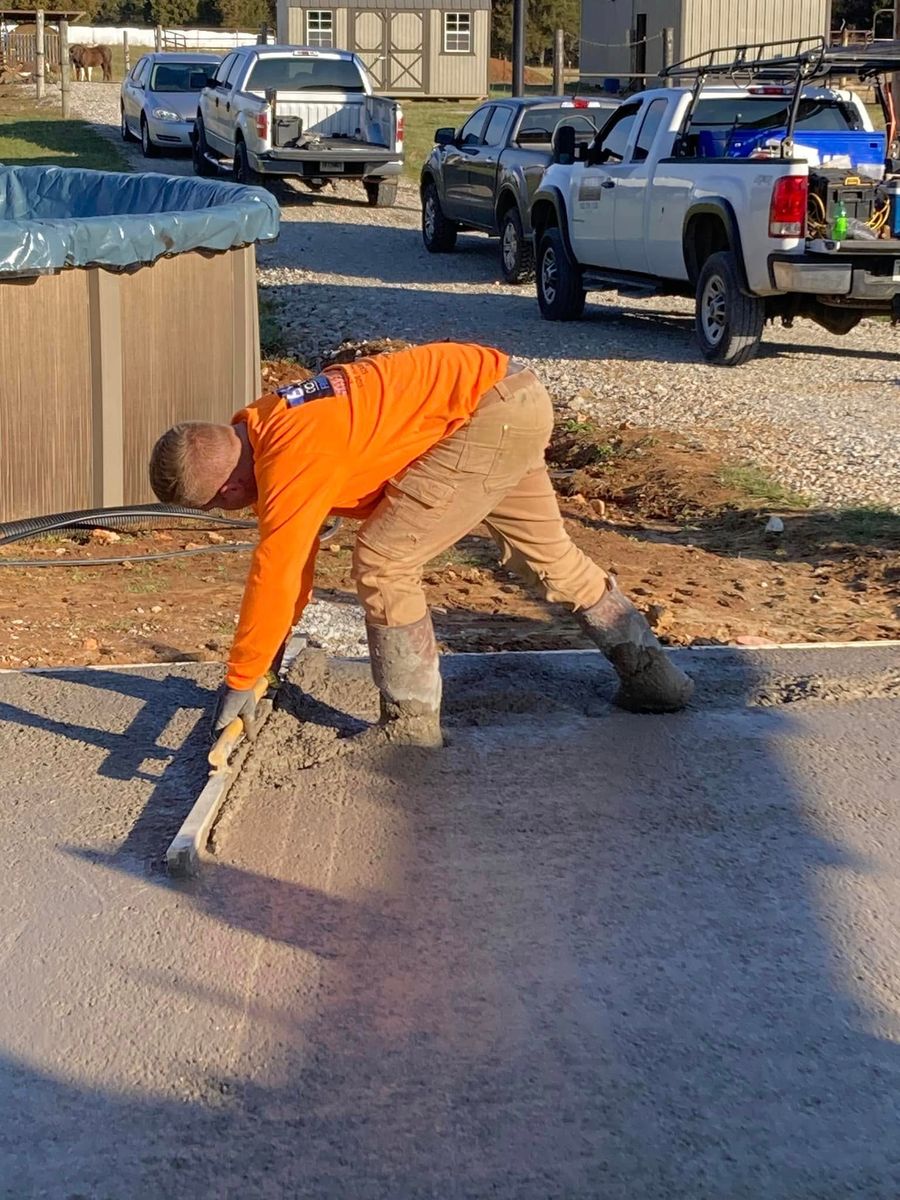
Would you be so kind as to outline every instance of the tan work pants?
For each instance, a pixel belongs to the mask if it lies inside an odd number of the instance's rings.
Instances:
[[[387,484],[380,504],[358,532],[353,562],[353,577],[370,624],[404,627],[422,618],[428,611],[421,581],[424,565],[484,522],[501,549],[503,564],[541,584],[548,599],[568,603],[578,611],[597,603],[609,585],[609,577],[574,545],[565,528],[544,459],[554,420],[551,398],[530,370],[510,375],[485,394],[469,422],[426,452]]]

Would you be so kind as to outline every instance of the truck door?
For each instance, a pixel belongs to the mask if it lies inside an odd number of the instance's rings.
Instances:
[[[656,156],[650,162],[650,152],[669,109],[669,100],[656,98],[648,104],[638,120],[636,137],[626,165],[622,164],[615,182],[615,244],[620,269],[644,273],[658,273],[657,264],[651,261],[649,234],[647,218],[651,186],[650,175]]]
[[[201,109],[208,142],[213,148],[229,155],[233,153],[233,133],[229,118],[231,87],[240,59],[239,55],[233,54],[227,56],[219,66],[214,76],[216,87],[204,90]]]
[[[620,264],[616,243],[617,198],[618,184],[632,171],[632,165],[628,160],[642,103],[634,102],[621,106],[598,133],[590,147],[583,171],[573,170],[571,176],[570,211],[572,218],[570,233],[574,251],[579,263],[603,268],[618,269]]]
[[[513,113],[507,105],[496,105],[486,126],[482,145],[478,146],[469,161],[469,180],[467,208],[470,221],[490,230],[495,230],[495,194],[500,155],[505,145]]]
[[[444,206],[447,216],[462,221],[468,219],[471,197],[470,165],[482,144],[487,124],[493,105],[485,105],[475,111],[461,129],[456,144],[447,147],[443,156],[442,167],[445,199]]]

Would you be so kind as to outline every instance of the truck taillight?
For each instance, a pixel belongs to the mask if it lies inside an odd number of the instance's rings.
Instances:
[[[808,177],[795,175],[779,178],[775,183],[771,199],[769,225],[769,236],[775,238],[798,238],[803,236],[808,202]]]
[[[399,149],[404,140],[405,130],[405,121],[402,113],[398,113],[396,125],[396,141]]]
[[[267,108],[262,112],[257,114],[255,119],[256,133],[261,140],[266,140],[269,135],[269,109]]]

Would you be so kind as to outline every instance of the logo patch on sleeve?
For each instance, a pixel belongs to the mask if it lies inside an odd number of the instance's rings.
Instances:
[[[321,374],[311,378],[277,389],[276,394],[284,399],[288,408],[297,407],[314,400],[336,395],[334,381],[326,374]]]

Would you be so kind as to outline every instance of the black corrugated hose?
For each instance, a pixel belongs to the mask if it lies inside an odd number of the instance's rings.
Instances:
[[[230,517],[175,505],[145,504],[139,505],[89,509],[24,519],[0,524],[0,546],[39,536],[62,529],[78,527],[115,529],[158,523],[163,518],[168,523],[173,521],[202,522],[206,525],[219,528],[256,529],[256,520]],[[73,566],[86,567],[119,564],[126,562],[145,562],[215,552],[234,552],[253,549],[255,542],[211,543],[207,546],[137,555],[120,554],[113,557],[83,559],[79,558],[8,559],[0,555],[0,566],[23,567]],[[320,539],[326,543],[338,532],[341,522],[339,517],[323,528]]]

